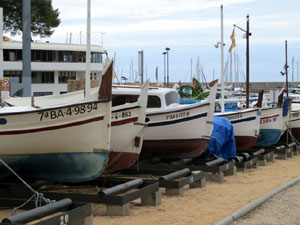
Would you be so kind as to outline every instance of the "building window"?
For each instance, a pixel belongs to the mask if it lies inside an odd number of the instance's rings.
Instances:
[[[10,50],[6,49],[3,51],[3,55],[4,61],[9,61],[9,51]]]
[[[54,72],[52,71],[36,71],[32,72],[32,83],[54,83]]]
[[[70,80],[76,80],[76,72],[74,71],[59,71],[58,74],[59,83],[67,83],[69,79]]]
[[[4,77],[11,77],[9,78],[13,77],[17,77],[20,84],[22,81],[22,71],[4,71]]]
[[[16,52],[14,50],[10,50],[9,53],[9,61],[16,61]]]
[[[62,51],[40,50],[31,50],[31,61],[34,62],[76,62],[85,63],[86,59],[86,52],[80,51]],[[22,50],[18,49],[4,49],[3,55],[4,57],[4,61],[22,61]],[[91,52],[91,63],[102,63],[102,54],[98,52]]]

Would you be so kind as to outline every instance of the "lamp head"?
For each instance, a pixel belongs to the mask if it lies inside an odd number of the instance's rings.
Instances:
[[[166,47],[166,50],[169,51],[171,49],[168,47]]]

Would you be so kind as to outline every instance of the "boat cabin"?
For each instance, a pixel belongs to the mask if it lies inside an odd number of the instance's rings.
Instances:
[[[148,96],[147,111],[155,111],[155,109],[163,109],[179,105],[179,97],[178,92],[174,89],[168,88],[150,87],[148,91]],[[136,102],[140,94],[140,87],[136,86],[113,86],[112,93],[112,106],[114,106],[127,103]]]

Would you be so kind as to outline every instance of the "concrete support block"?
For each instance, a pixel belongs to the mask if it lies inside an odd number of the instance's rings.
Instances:
[[[206,179],[205,177],[201,179],[189,184],[189,188],[202,188],[206,187]]]
[[[250,168],[255,168],[255,169],[259,168],[259,162],[257,162],[252,165],[248,167]]]
[[[296,148],[293,152],[293,156],[298,156],[299,154],[299,153]]]
[[[274,155],[273,153],[272,157],[267,158],[267,162],[274,162]]]
[[[83,218],[83,224],[86,225],[93,225],[93,214],[92,214],[88,216]]]
[[[276,159],[280,159],[285,160],[287,159],[287,154],[277,154],[277,155]]]
[[[129,207],[129,203],[125,204],[120,206],[121,205],[107,205],[107,215],[110,216],[129,216],[130,209]]]
[[[234,165],[233,167],[223,172],[225,176],[227,176],[236,175],[237,169],[236,165],[235,167]]]
[[[166,195],[183,195],[184,193],[184,188],[182,187],[178,188],[166,188]]]
[[[291,151],[287,153],[287,157],[290,158],[294,157],[293,156],[293,151]]]
[[[206,180],[212,181],[220,183],[223,183],[224,181],[224,174],[223,172],[219,172],[217,173],[204,173],[204,174],[206,178]]]
[[[161,190],[157,190],[159,191],[149,194],[151,195],[143,196],[141,199],[141,204],[145,206],[154,206],[161,205]]]
[[[259,165],[262,166],[267,166],[267,160],[259,160]]]

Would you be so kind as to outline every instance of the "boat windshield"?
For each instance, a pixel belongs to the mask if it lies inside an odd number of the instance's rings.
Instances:
[[[137,102],[138,100],[139,95],[112,95],[112,106],[116,106],[121,105],[126,103],[130,103]],[[157,96],[148,95],[148,99],[147,108],[161,108],[161,101],[159,97]]]
[[[177,92],[173,91],[171,92],[170,92],[165,95],[166,105],[167,106],[171,104],[175,103],[179,104],[179,97]]]

